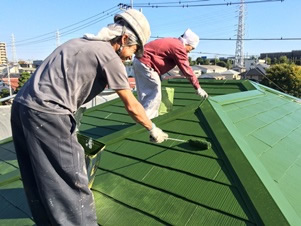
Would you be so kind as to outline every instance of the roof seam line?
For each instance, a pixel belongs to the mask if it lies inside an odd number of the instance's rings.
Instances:
[[[0,194],[1,198],[2,198],[12,205],[13,206],[23,213],[27,216],[29,217],[27,218],[29,218],[33,221],[34,221],[32,217],[32,216],[29,215],[24,211],[16,205],[9,200],[5,198],[6,197]]]
[[[221,159],[212,156],[201,154],[203,153],[190,152],[179,150],[172,147],[168,147],[169,149],[170,150],[183,153],[187,153],[187,154],[189,153],[190,155],[201,156],[216,160],[220,160]],[[125,138],[128,140],[136,142],[140,142],[141,141],[129,138]],[[158,144],[157,144],[157,146],[159,146],[166,147]]]
[[[245,219],[243,218],[232,214],[209,206],[195,201],[179,195],[171,192],[162,188],[157,187],[149,184],[147,184],[141,181],[136,180],[124,175],[118,173],[114,171],[108,170],[101,167],[98,168],[100,169],[113,174],[129,180],[144,186],[149,187],[156,190],[163,192],[180,199],[194,204],[198,206],[212,210],[225,215],[230,216],[237,219],[241,220],[245,222],[252,223],[249,219]]]
[[[231,187],[231,185],[222,182],[216,181],[215,181],[212,179],[208,178],[195,174],[189,172],[174,168],[167,166],[160,165],[160,164],[135,157],[119,153],[106,150],[106,151],[111,153],[114,154],[125,157],[129,158],[142,162],[153,165],[157,167],[164,168],[162,169],[167,169],[173,171],[174,171],[194,177],[208,181],[218,184],[223,185],[229,187]],[[152,157],[154,157],[153,156],[146,158],[148,159]]]
[[[118,200],[111,196],[107,194],[96,189],[91,188],[93,189],[90,190],[94,190],[92,191],[97,192],[110,199],[117,203],[127,207],[133,209],[138,212],[142,214],[146,215],[165,225],[172,225],[167,222],[149,213],[137,208],[127,204],[119,200]]]

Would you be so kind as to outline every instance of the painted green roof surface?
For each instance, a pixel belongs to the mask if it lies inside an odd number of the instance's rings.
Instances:
[[[159,144],[149,143],[148,132],[139,125],[135,125],[124,109],[123,105],[119,99],[111,101],[87,110],[81,122],[80,132],[107,144],[101,155],[101,160],[92,189],[95,199],[99,225],[300,225],[300,194],[297,190],[300,186],[301,148],[300,132],[301,128],[300,99],[293,98],[248,81],[230,81],[200,80],[202,87],[209,93],[210,98],[202,103],[186,79],[176,79],[162,82],[162,86],[175,88],[174,110],[153,120],[161,128],[174,138],[181,139],[203,139],[211,142],[213,147],[208,150],[201,150],[184,142],[169,141]],[[26,203],[12,142],[8,139],[0,145],[0,225],[32,225],[32,220]]]
[[[82,118],[80,130],[83,134],[97,139],[98,138],[103,137],[134,125],[135,124],[125,109],[122,102],[119,98],[114,100],[113,100],[89,109],[85,113],[84,117]],[[166,80],[162,82],[162,87],[168,87],[175,88],[175,91],[173,107],[174,110],[181,108],[193,103],[197,103],[201,100],[196,94],[190,83],[185,79],[174,79],[172,80]],[[202,86],[211,96],[223,95],[227,94],[240,92],[255,89],[248,81],[224,80],[226,81],[206,80],[201,80]]]
[[[251,164],[257,175],[261,179],[268,191],[279,207],[289,220],[291,224],[296,224],[301,222],[301,193],[299,192],[301,184],[300,176],[301,170],[301,100],[284,94],[263,86],[257,85],[257,91],[252,91],[246,96],[241,93],[218,97],[214,97],[209,101],[239,146],[245,156],[247,161]],[[242,168],[238,164],[237,168]]]

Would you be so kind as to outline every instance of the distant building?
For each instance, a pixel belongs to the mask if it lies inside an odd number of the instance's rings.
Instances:
[[[197,76],[195,77],[200,77],[202,74],[201,68],[197,66],[191,66],[192,70],[193,70],[195,75]]]
[[[9,87],[9,83],[11,86],[12,90],[16,91],[15,90],[19,87],[19,78],[17,77],[12,77],[11,79],[10,77],[10,82],[8,78],[2,78],[3,83],[7,85],[8,89]]]
[[[19,77],[19,65],[17,64],[15,65],[4,65],[0,66],[0,79],[4,77],[8,77],[8,69],[9,71],[10,77],[15,76],[15,77]]]
[[[249,79],[258,82],[262,81],[262,80],[266,75],[266,68],[267,70],[270,66],[265,63],[265,60],[259,60],[251,59],[247,61],[246,62],[246,71],[241,74],[242,78],[247,79]]]
[[[300,64],[301,62],[301,50],[294,50],[290,52],[279,52],[265,53],[261,53],[260,56],[261,59],[269,58],[273,60],[274,58],[279,59],[281,56],[285,56],[289,59],[295,62]]]
[[[34,66],[33,62],[31,61],[19,61],[19,65],[20,65],[19,69],[19,73],[27,72],[31,74],[33,74],[36,69]]]
[[[0,42],[0,65],[8,64],[7,63],[7,57],[6,48],[6,44],[4,42]]]
[[[192,68],[192,69],[197,78],[206,78],[218,80],[223,80],[227,79],[232,80],[238,80],[242,77],[240,77],[239,72],[231,70],[227,70],[227,68],[214,65],[195,65],[190,67]],[[161,76],[163,80],[167,79],[176,78],[185,78],[183,74],[180,69],[176,66],[175,67],[166,73]],[[134,77],[135,77],[134,70],[133,72],[132,66],[126,66],[126,70],[129,78]]]
[[[240,80],[241,78],[240,73],[237,71],[232,70],[228,70],[219,74],[221,74],[221,75],[225,77],[226,80]]]
[[[43,62],[42,60],[34,60],[33,62],[33,66],[34,68],[38,68]]]
[[[226,78],[225,76],[220,73],[207,73],[205,74],[201,74],[203,75],[199,78],[206,79],[222,80],[225,80]]]
[[[198,68],[201,72],[201,74],[214,73],[221,73],[227,71],[227,68],[218,66],[216,65],[196,65],[192,67],[194,68],[192,69],[197,70]]]
[[[247,79],[258,82],[262,81],[262,79],[266,76],[266,72],[261,70],[257,67],[255,68],[253,68],[241,74],[241,76],[245,79]]]
[[[249,70],[256,67],[256,65],[260,64],[264,64],[266,63],[265,60],[261,59],[245,59],[245,68],[247,72]]]
[[[3,81],[0,80],[0,91],[1,93],[3,89],[5,89],[9,90],[9,86]]]

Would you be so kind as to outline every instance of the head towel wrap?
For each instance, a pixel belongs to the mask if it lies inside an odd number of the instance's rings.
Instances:
[[[104,41],[109,41],[115,38],[116,37],[121,36],[125,34],[129,36],[129,42],[126,44],[131,45],[139,45],[139,42],[137,37],[133,31],[126,26],[124,25],[122,25],[117,22],[117,23],[110,24],[106,27],[102,28],[98,33],[97,35],[91,34],[85,34],[83,37],[89,40]]]
[[[193,47],[194,48],[196,48],[199,42],[199,36],[197,35],[189,29],[187,29],[184,33],[179,39],[183,42],[184,45],[189,45]]]

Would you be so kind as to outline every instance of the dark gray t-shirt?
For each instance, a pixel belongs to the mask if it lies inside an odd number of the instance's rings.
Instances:
[[[89,101],[102,91],[104,90],[107,84],[112,89],[130,89],[125,68],[119,56],[117,55],[109,42],[87,40],[82,38],[71,40],[57,48],[50,56],[46,58],[42,64],[25,84],[19,92],[14,100],[33,109],[47,113],[62,114],[68,114],[73,113],[83,104]]]

